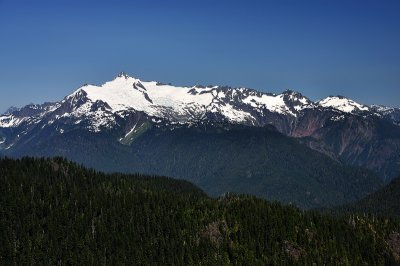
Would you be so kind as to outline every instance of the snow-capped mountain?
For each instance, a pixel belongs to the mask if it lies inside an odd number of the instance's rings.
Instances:
[[[142,112],[155,120],[159,119],[166,120],[172,123],[191,123],[203,120],[220,120],[251,125],[264,125],[265,121],[259,120],[268,113],[296,117],[305,109],[318,107],[313,102],[299,93],[288,91],[278,95],[269,93],[264,93],[245,88],[234,88],[217,86],[209,87],[198,86],[188,87],[178,87],[153,81],[149,82],[138,80],[121,72],[115,79],[100,86],[90,85],[84,85],[58,103],[48,103],[44,105],[29,105],[25,107],[7,112],[0,117],[0,127],[6,128],[11,127],[17,127],[24,123],[29,124],[38,123],[45,115],[49,120],[49,124],[61,119],[70,118],[77,124],[84,122],[88,125],[88,129],[97,132],[105,128],[112,128],[116,122],[116,117],[123,117],[132,112]]]
[[[379,105],[372,105],[371,107],[370,105],[370,110],[379,116],[393,122],[395,124],[400,125],[400,108],[396,108]]]
[[[354,113],[366,111],[370,111],[370,109],[368,106],[360,104],[354,101],[343,96],[330,96],[326,98],[317,102],[320,106],[324,107],[329,108],[329,107],[343,112],[350,113]]]
[[[287,91],[278,95],[267,93],[262,93],[254,90],[243,88],[233,88],[216,86],[208,87],[199,86],[187,87],[178,87],[153,81],[148,82],[137,79],[121,73],[117,78],[100,86],[88,85],[84,86],[65,98],[63,102],[69,102],[74,101],[76,107],[70,115],[77,117],[99,110],[93,106],[100,104],[104,107],[102,114],[103,118],[112,114],[123,115],[123,113],[131,111],[142,112],[149,116],[160,118],[179,123],[187,123],[207,119],[213,116],[235,123],[258,124],[257,116],[268,112],[296,117],[302,109],[316,107],[310,100],[295,92]],[[101,117],[99,112],[96,117]],[[107,123],[98,123],[102,125]]]
[[[203,86],[179,87],[154,81],[144,81],[121,73],[111,81],[99,86],[93,85],[84,85],[57,103],[31,104],[21,108],[12,108],[0,117],[0,151],[7,152],[22,146],[39,134],[44,139],[50,134],[64,134],[78,129],[97,134],[110,134],[117,141],[125,145],[131,145],[138,134],[145,131],[150,126],[173,128],[180,125],[195,126],[201,124],[223,123],[262,127],[271,125],[283,134],[298,138],[312,148],[327,154],[337,160],[343,160],[351,164],[365,165],[381,173],[385,177],[391,177],[400,172],[397,162],[400,162],[400,144],[399,109],[381,106],[367,106],[341,96],[330,96],[315,103],[300,93],[288,90],[278,94],[266,93],[246,88],[234,88],[222,86]],[[382,123],[385,123],[386,131],[382,131]]]
[[[373,111],[377,114],[387,114],[389,110],[396,110],[385,107],[370,107],[355,102],[342,96],[331,96],[317,102],[313,102],[302,94],[289,90],[279,94],[265,93],[245,88],[233,88],[221,86],[209,86],[178,87],[153,81],[147,82],[129,76],[123,72],[114,79],[100,86],[92,85],[84,85],[59,102],[40,105],[31,104],[22,108],[16,108],[10,109],[0,117],[0,127],[17,127],[23,123],[38,123],[43,116],[50,115],[52,121],[69,117],[75,119],[77,123],[89,120],[89,130],[99,131],[103,128],[115,126],[115,116],[123,116],[130,112],[142,112],[150,117],[163,119],[175,123],[189,123],[204,120],[215,119],[224,120],[235,123],[261,126],[272,122],[262,118],[269,115],[284,115],[290,118],[295,118],[302,115],[306,109],[328,108],[345,113],[356,113]]]

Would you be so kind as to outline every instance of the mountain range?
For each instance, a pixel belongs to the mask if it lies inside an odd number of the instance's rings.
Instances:
[[[0,117],[0,154],[8,156],[64,156],[89,166],[107,171],[138,172],[171,176],[190,180],[212,195],[218,195],[231,191],[246,193],[293,203],[306,208],[340,204],[361,198],[400,174],[400,109],[374,105],[364,105],[342,96],[331,96],[315,102],[297,92],[288,90],[278,94],[266,93],[246,88],[234,88],[223,86],[203,86],[179,87],[154,81],[146,82],[121,73],[116,78],[100,86],[86,84],[58,102],[39,104],[31,104],[21,108],[11,108]]]

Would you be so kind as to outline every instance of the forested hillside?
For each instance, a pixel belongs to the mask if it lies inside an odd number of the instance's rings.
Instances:
[[[227,195],[219,198],[210,198],[188,182],[159,177],[149,177],[136,175],[106,174],[87,169],[59,158],[51,159],[40,159],[24,158],[20,160],[0,159],[0,265],[119,265],[123,264],[148,265],[288,265],[298,264],[317,265],[381,265],[396,264],[399,254],[399,239],[400,225],[398,221],[387,218],[372,218],[351,215],[341,218],[300,210],[248,196]]]
[[[92,133],[73,127],[61,134],[48,131],[44,132],[40,131],[36,138],[27,138],[25,144],[11,151],[7,151],[6,155],[17,157],[27,155],[37,157],[46,157],[61,156],[99,170],[109,172],[141,173],[166,176],[188,180],[198,186],[211,196],[219,196],[227,192],[250,194],[269,200],[275,200],[288,204],[293,204],[301,208],[329,207],[358,200],[380,188],[383,182],[377,175],[366,169],[348,166],[301,144],[295,139],[286,136],[278,132],[272,127],[250,127],[226,123],[206,124],[199,123],[191,126],[181,125],[158,127],[147,124],[125,138],[130,145],[123,144],[115,140],[117,136],[112,137],[103,133]]]
[[[346,205],[334,208],[335,213],[336,212],[355,213],[353,212],[362,213],[375,214],[400,217],[400,177],[398,177],[391,181],[391,182],[381,189],[359,201]]]

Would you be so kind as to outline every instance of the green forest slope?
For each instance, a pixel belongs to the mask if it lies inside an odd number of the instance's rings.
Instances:
[[[0,159],[0,265],[7,265],[221,265],[305,265],[362,265],[385,265],[397,263],[400,225],[397,221],[385,218],[373,219],[354,216],[339,218],[314,212],[310,212],[248,196],[227,195],[216,199],[207,197],[203,192],[188,182],[159,177],[149,177],[136,175],[106,174],[87,169],[59,158],[51,159],[40,159],[24,158],[20,160]]]
[[[174,129],[152,127],[131,137],[132,141],[129,145],[124,145],[117,141],[117,136],[113,137],[102,133],[97,134],[79,130],[66,131],[62,134],[46,134],[31,140],[7,155],[17,157],[21,156],[48,157],[61,156],[101,171],[112,172],[138,173],[166,176],[190,181],[212,196],[219,196],[228,192],[249,194],[269,200],[275,200],[288,204],[290,203],[304,209],[323,207],[330,207],[356,201],[381,188],[383,182],[377,175],[365,169],[347,166],[301,144],[295,139],[283,135],[269,127],[260,128],[225,124],[203,125],[191,127],[182,126]]]
[[[356,202],[342,206],[336,207],[333,209],[335,212],[354,213],[365,213],[379,215],[393,216],[400,217],[400,177],[393,180],[388,184],[384,187],[360,200]]]

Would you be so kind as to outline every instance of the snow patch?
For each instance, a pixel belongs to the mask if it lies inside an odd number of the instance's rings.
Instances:
[[[261,96],[251,95],[244,99],[243,102],[250,105],[251,106],[257,108],[264,107],[270,111],[282,114],[289,114],[293,116],[296,116],[290,110],[284,101],[284,96],[283,94],[277,95],[272,95],[264,94]]]
[[[125,137],[124,138],[128,137],[129,135],[135,131],[137,124],[137,122],[126,135],[125,133]]]
[[[345,119],[345,116],[344,115],[340,115],[338,116],[333,116],[329,119],[332,121],[333,121],[337,122]]]
[[[235,109],[232,105],[228,104],[220,106],[219,105],[219,109],[222,115],[224,115],[229,121],[234,122],[239,122],[248,120],[252,118],[250,114],[241,110],[239,110]]]
[[[0,127],[7,128],[20,126],[19,125],[24,122],[27,118],[20,118],[16,117],[13,115],[7,115],[3,116],[0,116]]]

